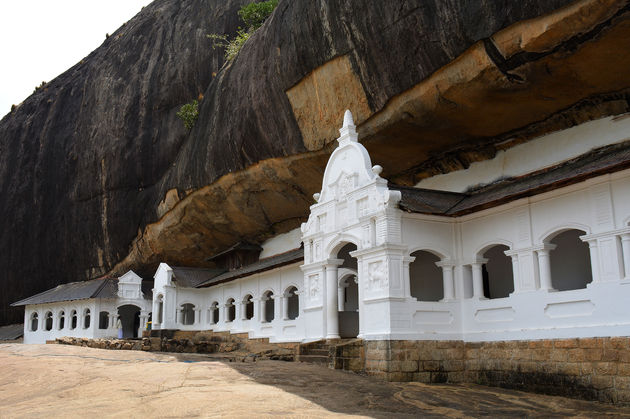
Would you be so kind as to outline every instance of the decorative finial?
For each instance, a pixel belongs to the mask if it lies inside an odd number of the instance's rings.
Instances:
[[[341,136],[337,139],[341,147],[342,146],[350,142],[357,142],[358,138],[352,114],[350,110],[346,110],[344,114],[344,119],[342,128],[339,131]]]
[[[315,193],[314,195],[313,193],[313,197],[315,201],[315,202],[319,202],[320,197],[320,193]]]
[[[372,172],[377,176],[379,176],[382,172],[383,169],[382,166],[378,165],[374,165],[372,168]]]
[[[344,114],[344,116],[343,127],[347,127],[354,126],[354,122],[352,114],[350,110],[348,109],[347,109]]]

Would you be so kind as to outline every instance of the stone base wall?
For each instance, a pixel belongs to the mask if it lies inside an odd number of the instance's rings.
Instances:
[[[468,382],[606,402],[630,404],[630,337],[549,340],[466,343],[459,341],[365,341],[365,373],[391,381],[417,381],[427,383]]]

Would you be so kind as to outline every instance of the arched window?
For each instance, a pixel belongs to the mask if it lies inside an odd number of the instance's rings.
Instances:
[[[158,310],[157,317],[157,323],[162,325],[163,321],[163,316],[164,306],[163,295],[159,294],[157,297],[158,305],[157,312]]]
[[[60,330],[64,329],[65,325],[65,313],[64,311],[60,311],[58,317],[58,330]]]
[[[229,298],[226,303],[227,315],[226,322],[233,322],[235,319],[235,301],[233,298]]]
[[[195,320],[195,316],[194,305],[189,303],[188,303],[181,305],[181,324],[186,325],[190,325],[194,324]]]
[[[211,304],[210,309],[211,314],[210,318],[211,320],[211,324],[217,324],[219,321],[219,314],[218,301],[217,303],[216,301]]]
[[[38,314],[37,312],[33,312],[30,317],[30,331],[37,331],[38,329]]]
[[[78,318],[76,310],[72,310],[71,313],[71,322],[70,329],[73,330],[77,328],[78,322]]]
[[[243,301],[244,309],[244,318],[247,320],[252,319],[254,316],[254,306],[253,299],[252,295],[249,294],[244,297]]]
[[[106,311],[101,311],[99,314],[99,329],[107,329],[109,325],[109,313]]]
[[[275,313],[275,308],[273,296],[273,292],[269,290],[264,293],[263,294],[262,302],[264,306],[264,310],[262,310],[263,314],[263,322],[273,322]]]
[[[487,261],[483,268],[483,286],[484,296],[489,299],[504,298],[514,291],[514,284],[511,258],[504,254],[510,248],[504,245],[495,245],[484,252],[483,256]]]
[[[45,315],[45,330],[48,331],[52,330],[53,326],[53,315],[51,311],[47,311]]]
[[[432,253],[421,250],[410,254],[416,259],[409,265],[410,281],[410,295],[420,301],[438,301],[444,299],[443,280],[442,270],[435,264],[442,259]]]
[[[84,323],[83,327],[84,329],[88,329],[90,326],[91,319],[90,316],[91,314],[90,309],[86,309],[84,313]]]
[[[588,243],[583,242],[579,237],[586,234],[583,230],[570,229],[556,235],[549,243],[556,246],[550,253],[551,277],[552,287],[557,290],[561,291],[586,288],[587,284],[592,281],[592,275],[590,253]]]
[[[291,320],[296,319],[299,315],[299,297],[296,293],[298,289],[294,286],[290,286],[285,292],[285,301],[287,306],[286,311],[286,319]]]

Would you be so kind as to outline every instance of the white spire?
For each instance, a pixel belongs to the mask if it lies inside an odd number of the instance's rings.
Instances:
[[[347,109],[344,114],[343,128],[344,127],[348,127],[353,126],[354,128],[354,122],[352,114],[350,110],[348,109]]]
[[[358,137],[352,114],[350,110],[346,110],[344,114],[344,119],[342,128],[339,131],[341,136],[337,139],[340,146],[344,145],[348,142],[358,142]]]

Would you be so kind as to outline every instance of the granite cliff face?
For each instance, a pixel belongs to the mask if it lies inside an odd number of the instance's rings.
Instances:
[[[0,266],[2,286],[0,324],[22,320],[20,312],[7,309],[8,303],[65,282],[85,279],[132,268],[149,277],[158,262],[199,266],[207,256],[241,239],[259,241],[298,226],[307,214],[313,192],[320,188],[321,176],[344,109],[350,108],[374,161],[384,166],[384,177],[409,185],[428,175],[465,167],[472,161],[492,157],[496,150],[574,123],[629,111],[630,26],[628,1],[519,0],[452,2],[414,0],[384,6],[382,1],[281,1],[273,14],[232,61],[224,65],[221,52],[212,50],[206,33],[234,33],[239,24],[236,10],[247,1],[156,0],[111,36],[89,56],[38,91],[0,121]],[[175,115],[180,106],[203,94],[196,126],[188,133]]]

